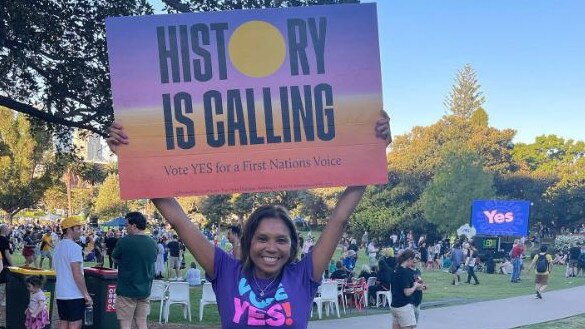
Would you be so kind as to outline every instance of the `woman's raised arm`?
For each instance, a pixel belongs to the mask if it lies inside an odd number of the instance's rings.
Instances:
[[[317,243],[314,247],[312,252],[313,272],[313,280],[319,281],[327,266],[340,240],[351,215],[362,198],[366,188],[365,186],[354,186],[347,187],[339,199]],[[390,132],[389,119],[385,111],[381,111],[381,118],[376,122],[375,131],[377,137],[385,140],[388,144],[392,141]]]

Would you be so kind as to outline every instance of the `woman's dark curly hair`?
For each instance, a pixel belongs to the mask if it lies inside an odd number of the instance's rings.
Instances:
[[[403,262],[407,260],[414,259],[416,255],[416,253],[411,249],[406,249],[399,254],[397,260],[396,265],[397,269]]]
[[[244,224],[242,232],[241,243],[241,260],[243,264],[243,270],[247,271],[251,270],[253,265],[250,256],[251,245],[253,236],[261,222],[263,220],[267,218],[276,218],[281,220],[288,228],[290,232],[291,250],[289,259],[286,264],[288,264],[297,258],[298,250],[298,233],[289,213],[284,207],[277,205],[266,205],[255,210]]]

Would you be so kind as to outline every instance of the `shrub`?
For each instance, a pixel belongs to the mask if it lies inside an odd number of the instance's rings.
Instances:
[[[575,243],[581,244],[585,244],[585,235],[558,235],[555,240],[553,246],[555,252],[559,252],[568,253],[570,247]]]

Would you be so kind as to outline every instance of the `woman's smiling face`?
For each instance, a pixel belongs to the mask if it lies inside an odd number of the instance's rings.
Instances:
[[[281,219],[269,217],[262,219],[255,232],[252,238],[250,249],[250,258],[254,266],[254,275],[259,278],[272,278],[280,274],[281,270],[290,259],[291,251],[291,233],[288,227]]]

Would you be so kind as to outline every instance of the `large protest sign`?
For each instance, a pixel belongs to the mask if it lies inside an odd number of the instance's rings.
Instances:
[[[530,202],[521,200],[474,200],[472,207],[472,217],[471,222],[478,235],[505,236],[526,236],[528,233]]]
[[[374,126],[382,108],[380,64],[375,4],[341,5],[110,18],[106,20],[107,40],[115,117],[124,127],[130,138],[130,144],[119,149],[119,164],[121,195],[125,199],[134,198],[296,189],[315,187],[385,183],[387,179],[385,141],[375,137]]]

